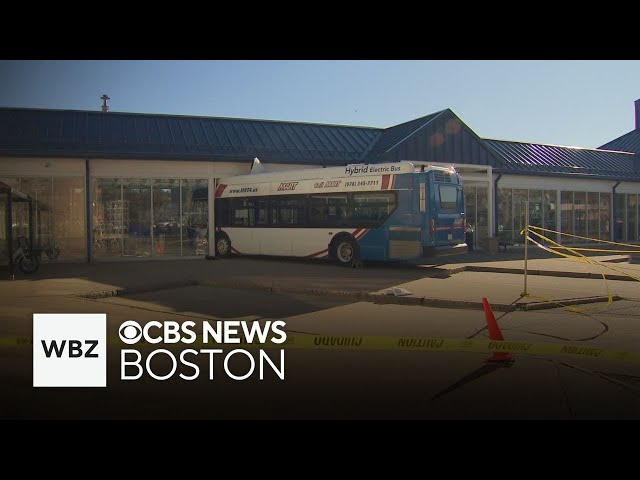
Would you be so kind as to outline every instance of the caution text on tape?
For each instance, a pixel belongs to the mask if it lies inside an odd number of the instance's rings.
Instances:
[[[242,347],[323,350],[353,350],[436,351],[479,352],[499,352],[522,353],[541,355],[565,355],[577,357],[640,363],[640,352],[616,351],[589,345],[583,345],[556,343],[538,343],[522,341],[501,341],[470,339],[457,339],[433,337],[391,336],[342,336],[299,334],[288,334],[285,344],[259,343],[251,343],[243,342],[230,344],[196,341],[192,343],[162,344],[162,348],[190,348],[200,345],[211,347]],[[31,337],[0,337],[0,346],[17,347],[29,347],[33,344]],[[119,337],[109,337],[108,344],[131,348],[120,341]],[[156,347],[161,344],[136,343],[135,348]]]

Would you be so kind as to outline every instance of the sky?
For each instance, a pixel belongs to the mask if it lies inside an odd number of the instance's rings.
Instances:
[[[249,118],[381,127],[388,127],[447,108],[451,109],[481,137],[595,148],[635,128],[634,101],[640,98],[640,61],[486,61],[482,60],[358,61],[248,61],[91,60],[0,61],[0,107],[15,107],[90,110],[100,110],[102,94],[108,94],[110,111]]]

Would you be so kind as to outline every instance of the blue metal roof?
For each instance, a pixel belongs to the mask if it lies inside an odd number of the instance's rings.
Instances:
[[[0,108],[0,156],[58,156],[88,158],[108,158],[243,161],[259,157],[262,161],[284,163],[306,163],[320,165],[343,165],[348,163],[420,159],[449,162],[490,164],[499,172],[526,174],[578,175],[591,178],[626,179],[640,180],[640,165],[634,166],[634,154],[624,152],[489,139],[481,139],[448,109],[418,118],[386,129],[379,128],[231,118],[109,112],[11,108]],[[640,133],[636,130],[603,146],[623,147],[640,149]],[[457,120],[462,128],[449,123]],[[439,135],[440,142],[430,142]]]
[[[486,143],[505,159],[505,165],[497,169],[506,173],[578,175],[601,178],[607,178],[619,180],[626,179],[640,179],[640,169],[635,168],[634,164],[635,154],[624,152],[552,145],[489,139],[484,139]]]
[[[599,147],[601,149],[624,151],[633,153],[640,154],[640,129],[635,129]]]
[[[365,154],[366,159],[370,160],[382,155],[392,149],[404,140],[426,125],[445,111],[443,110],[385,129],[370,146],[369,150]]]
[[[100,158],[149,158],[223,160],[252,159],[256,156],[263,160],[290,163],[341,164],[358,161],[371,143],[383,130],[375,128],[317,124],[264,120],[109,112],[6,108],[0,108],[0,153],[7,155],[55,155]]]

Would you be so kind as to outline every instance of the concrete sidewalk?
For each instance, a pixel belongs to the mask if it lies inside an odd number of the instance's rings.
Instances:
[[[523,283],[523,261],[516,259],[500,260],[502,255],[490,257],[471,254],[455,257],[456,263],[423,265],[369,264],[357,269],[349,269],[322,262],[266,258],[235,258],[210,261],[194,260],[109,262],[90,264],[44,264],[36,274],[16,276],[16,280],[0,279],[0,300],[7,299],[73,295],[102,297],[176,288],[189,285],[200,285],[215,288],[233,288],[320,295],[344,296],[381,303],[396,303],[457,308],[481,308],[482,297],[487,297],[498,311],[514,310],[516,303],[598,297],[605,300],[611,295],[640,300],[640,285],[635,281],[602,281],[601,270],[610,266],[623,278],[626,271],[640,278],[640,265],[610,262],[624,260],[626,256],[589,257],[603,262],[598,266],[557,258],[536,258],[529,260],[528,292],[533,296],[522,299]],[[390,287],[400,287],[411,292],[405,296],[383,295]],[[551,277],[544,272],[553,272]]]

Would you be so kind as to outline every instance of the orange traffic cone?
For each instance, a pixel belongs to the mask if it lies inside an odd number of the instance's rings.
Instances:
[[[490,339],[496,341],[505,341],[490,305],[487,299],[483,297],[483,307],[487,323],[487,327]],[[487,360],[487,362],[513,362],[514,360],[511,354],[506,352],[493,352],[491,356]]]

